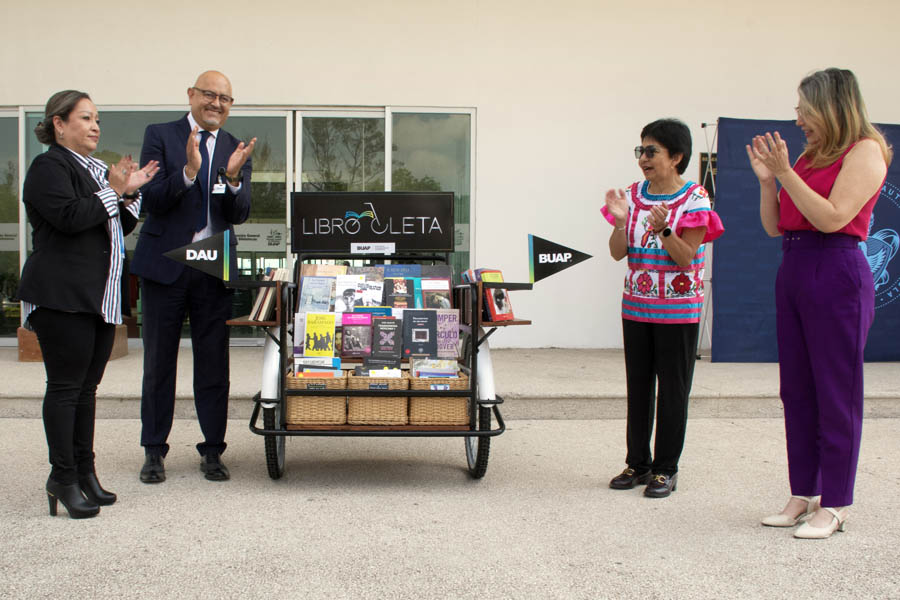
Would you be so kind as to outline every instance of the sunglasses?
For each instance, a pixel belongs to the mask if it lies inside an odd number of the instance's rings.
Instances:
[[[643,147],[645,146],[637,146],[634,148],[635,158],[640,159],[641,155],[644,154],[646,155],[648,159],[652,159],[655,155],[660,152],[660,149],[653,145]]]

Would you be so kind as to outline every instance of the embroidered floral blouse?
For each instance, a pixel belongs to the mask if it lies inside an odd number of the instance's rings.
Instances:
[[[646,322],[675,324],[680,323],[699,323],[704,296],[703,279],[705,264],[706,243],[719,237],[724,230],[721,220],[712,209],[706,190],[698,184],[689,181],[676,193],[668,195],[648,194],[648,181],[633,183],[627,190],[629,212],[626,224],[628,269],[625,277],[622,307],[622,315],[624,319]],[[672,259],[648,224],[650,208],[665,202],[669,208],[668,226],[680,236],[685,228],[706,227],[705,236],[689,266],[681,267]],[[607,220],[614,225],[615,221],[604,206],[601,210]]]

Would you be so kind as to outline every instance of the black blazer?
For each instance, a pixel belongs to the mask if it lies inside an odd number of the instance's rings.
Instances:
[[[131,267],[132,272],[141,277],[166,285],[173,283],[187,266],[162,255],[169,251],[190,244],[194,235],[194,226],[202,208],[200,185],[185,186],[183,171],[186,161],[186,144],[191,131],[187,115],[176,121],[150,125],[146,128],[140,162],[144,164],[151,160],[159,161],[160,169],[154,179],[142,188],[142,213],[147,216],[141,228]],[[237,242],[232,225],[243,223],[249,217],[251,204],[251,177],[252,163],[249,158],[241,169],[241,189],[235,195],[228,185],[224,194],[210,194],[209,219],[214,235],[227,229],[231,231],[230,272],[237,274]],[[210,169],[214,179],[220,167],[226,167],[228,159],[241,142],[222,128],[217,135],[214,154],[211,158]]]
[[[101,314],[102,300],[109,270],[110,240],[106,225],[109,214],[95,193],[100,189],[89,173],[68,150],[53,144],[48,151],[35,158],[27,172],[23,190],[23,200],[32,229],[33,253],[26,259],[17,293],[18,298],[39,306],[60,310]],[[136,227],[137,219],[120,205],[120,220],[126,236]],[[127,286],[123,286],[122,314],[128,314]],[[123,281],[127,274],[127,265],[123,265]]]

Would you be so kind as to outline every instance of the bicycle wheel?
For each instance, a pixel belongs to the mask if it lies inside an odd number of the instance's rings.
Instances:
[[[465,445],[468,468],[470,476],[476,479],[480,479],[485,475],[489,458],[491,438],[486,436],[468,436],[464,438],[465,440]],[[491,428],[491,407],[477,406],[477,430],[482,431],[489,431]]]
[[[273,479],[278,479],[282,477],[284,473],[285,459],[285,450],[286,436],[280,435],[265,435],[264,438],[266,461],[269,477]],[[264,429],[271,430],[281,427],[281,403],[277,403],[274,408],[263,408]]]

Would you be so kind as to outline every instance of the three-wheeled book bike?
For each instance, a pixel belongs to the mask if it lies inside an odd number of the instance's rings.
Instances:
[[[351,377],[349,385],[334,386],[322,379],[299,379],[292,377],[294,346],[294,315],[298,305],[302,264],[353,262],[359,265],[396,264],[448,265],[453,247],[453,193],[440,192],[390,192],[374,193],[308,192],[292,194],[291,248],[295,256],[292,281],[235,281],[228,285],[238,288],[274,288],[274,319],[254,322],[245,317],[230,320],[228,325],[262,327],[265,331],[261,389],[255,396],[249,430],[263,437],[267,470],[272,479],[280,479],[285,472],[286,438],[304,436],[431,437],[463,438],[469,474],[476,479],[485,476],[492,438],[506,431],[499,406],[504,401],[496,392],[488,338],[499,328],[531,324],[527,320],[515,319],[493,322],[485,319],[485,290],[504,289],[508,291],[532,289],[529,283],[472,282],[452,285],[452,307],[459,310],[459,378],[416,379],[408,376],[409,359],[403,358],[405,385],[377,377]],[[343,359],[344,369],[360,363],[359,359]],[[354,407],[362,407],[356,412],[371,418],[353,419]]]

